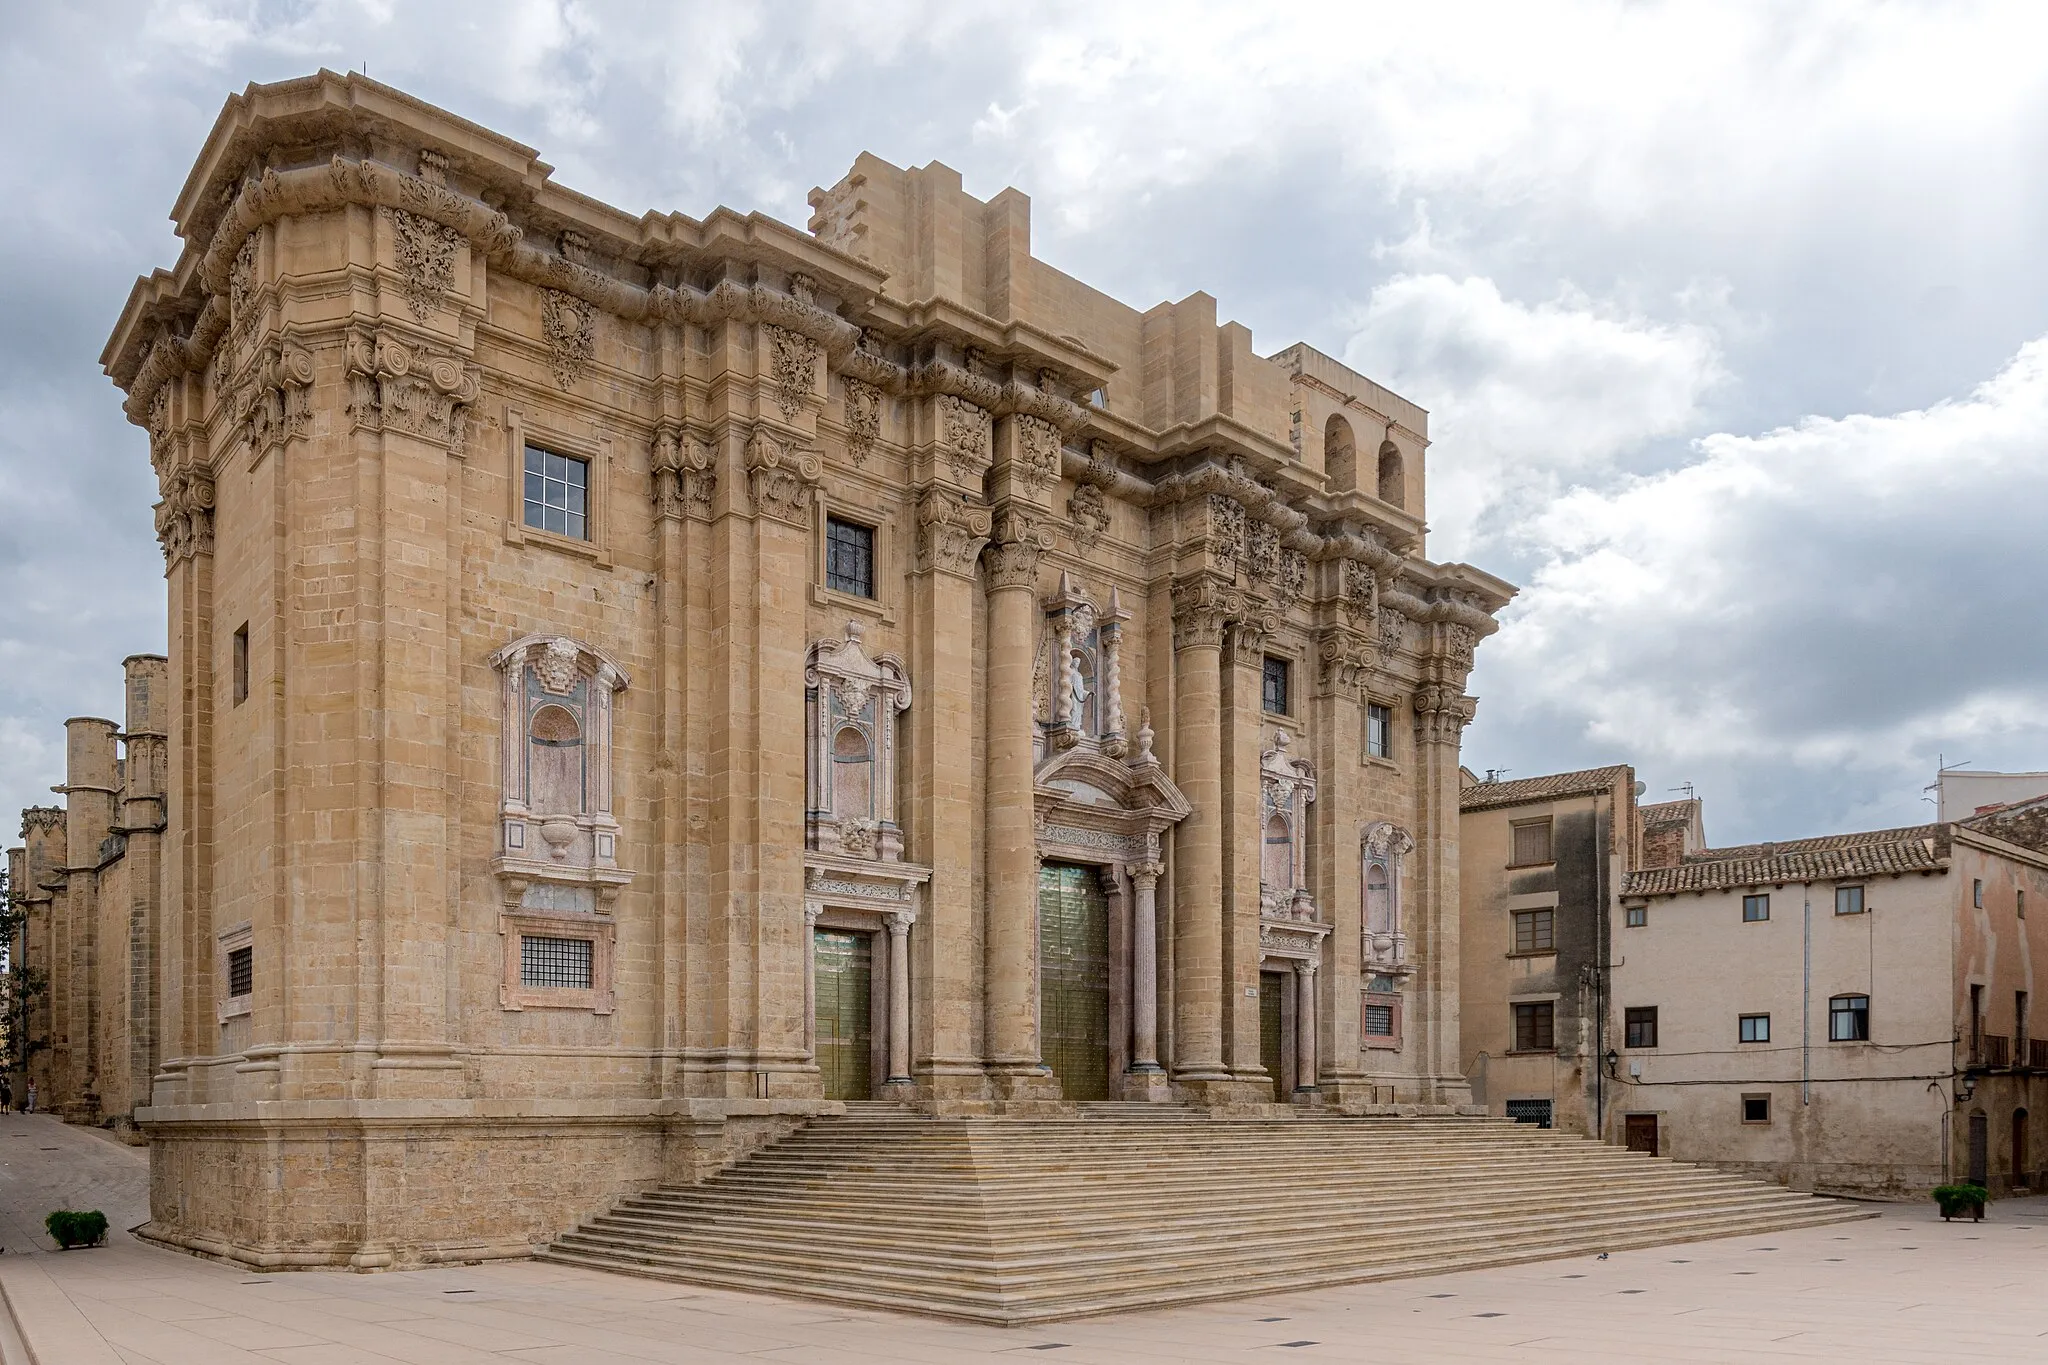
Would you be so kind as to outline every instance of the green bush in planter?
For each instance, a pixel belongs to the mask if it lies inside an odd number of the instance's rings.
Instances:
[[[1934,1189],[1933,1194],[1944,1220],[1969,1213],[1981,1221],[1984,1207],[1989,1200],[1988,1190],[1983,1186],[1967,1183],[1942,1185]]]
[[[46,1219],[46,1230],[63,1250],[81,1246],[97,1246],[105,1242],[109,1222],[101,1211],[89,1211],[58,1211],[50,1213]]]

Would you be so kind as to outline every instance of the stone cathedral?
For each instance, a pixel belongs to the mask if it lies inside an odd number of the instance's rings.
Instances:
[[[129,1121],[153,1148],[151,1238],[256,1264],[377,1266],[522,1254],[626,1190],[696,1178],[846,1102],[895,1100],[927,1113],[1034,1116],[1102,1100],[1240,1113],[1454,1111],[1468,1104],[1457,1035],[1458,770],[1474,651],[1514,589],[1480,570],[1426,558],[1427,414],[1305,344],[1263,357],[1205,293],[1138,312],[1033,257],[1025,195],[974,199],[944,165],[905,170],[868,155],[812,202],[807,230],[741,212],[628,214],[555,184],[534,151],[361,76],[322,72],[230,98],[173,208],[182,255],[137,283],[103,357],[156,468],[169,606],[169,659],[133,662],[125,771],[112,722],[77,722],[73,811],[36,813],[31,941],[66,1015],[38,1062],[48,1097],[76,1118]],[[147,864],[102,866],[104,824],[118,808]],[[114,870],[130,913],[91,912]]]

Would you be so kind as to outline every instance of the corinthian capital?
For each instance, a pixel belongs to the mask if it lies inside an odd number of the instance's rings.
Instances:
[[[992,513],[986,508],[970,501],[956,491],[935,487],[926,490],[918,503],[917,572],[939,572],[968,577],[992,527]]]
[[[1049,528],[1020,508],[1009,506],[997,511],[993,518],[993,539],[984,552],[991,588],[1027,587],[1035,589],[1040,565],[1044,556],[1053,546],[1053,537]]]
[[[1216,578],[1202,575],[1183,579],[1173,585],[1172,598],[1174,648],[1178,650],[1199,647],[1217,648],[1221,646],[1227,627],[1240,608],[1239,595]]]
[[[1459,688],[1443,684],[1426,684],[1416,690],[1413,701],[1420,737],[1424,742],[1455,745],[1459,743],[1463,727],[1470,722],[1476,712],[1476,698],[1463,694]]]

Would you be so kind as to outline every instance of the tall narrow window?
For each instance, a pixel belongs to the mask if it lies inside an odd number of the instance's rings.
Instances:
[[[249,692],[249,626],[246,622],[234,632],[232,643],[232,703],[238,705],[246,700]]]
[[[1972,890],[1973,908],[1983,908],[1984,901],[1983,890],[1983,883],[1981,879],[1973,879]]]
[[[530,445],[525,448],[523,522],[528,527],[580,540],[588,540],[588,496],[589,468],[586,461]]]
[[[1981,1057],[1983,1049],[1983,997],[1984,987],[1980,984],[1971,984],[1969,998],[1970,1019],[1969,1024],[1970,1054],[1973,1060]]]
[[[1522,866],[1544,864],[1552,861],[1552,821],[1546,819],[1518,822],[1512,825],[1512,866]]]
[[[1768,894],[1753,894],[1743,896],[1742,916],[1743,922],[1754,922],[1767,921],[1770,917],[1770,899]]]
[[[1393,738],[1392,712],[1390,707],[1377,703],[1368,703],[1366,710],[1367,732],[1367,752],[1370,757],[1387,759],[1392,757]]]
[[[1652,1049],[1658,1047],[1658,1007],[1632,1007],[1625,1010],[1625,1027],[1626,1047]]]
[[[1830,998],[1829,1024],[1831,1041],[1868,1041],[1870,1036],[1869,1018],[1870,998],[1865,995],[1844,995]]]
[[[1289,715],[1290,701],[1290,667],[1288,659],[1266,656],[1263,661],[1262,688],[1262,704],[1264,712],[1280,715]]]
[[[829,589],[855,596],[872,599],[875,595],[874,556],[874,529],[869,527],[830,516],[826,530],[826,585]]]
[[[229,952],[227,958],[228,994],[230,998],[248,997],[253,992],[253,947],[244,946],[236,948]]]
[[[1864,886],[1837,886],[1835,893],[1835,914],[1840,915],[1862,914],[1865,910]]]

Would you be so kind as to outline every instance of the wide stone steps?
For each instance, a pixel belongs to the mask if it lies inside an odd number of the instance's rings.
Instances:
[[[923,1119],[900,1112],[819,1120],[699,1186],[659,1188],[627,1199],[559,1239],[542,1254],[548,1260],[690,1282],[1001,1323],[1044,1321],[1091,1313],[1834,1222],[1866,1212],[1743,1179],[1494,1120],[1397,1118],[1205,1119],[1184,1111],[1169,1120],[1091,1113],[1080,1119]]]

